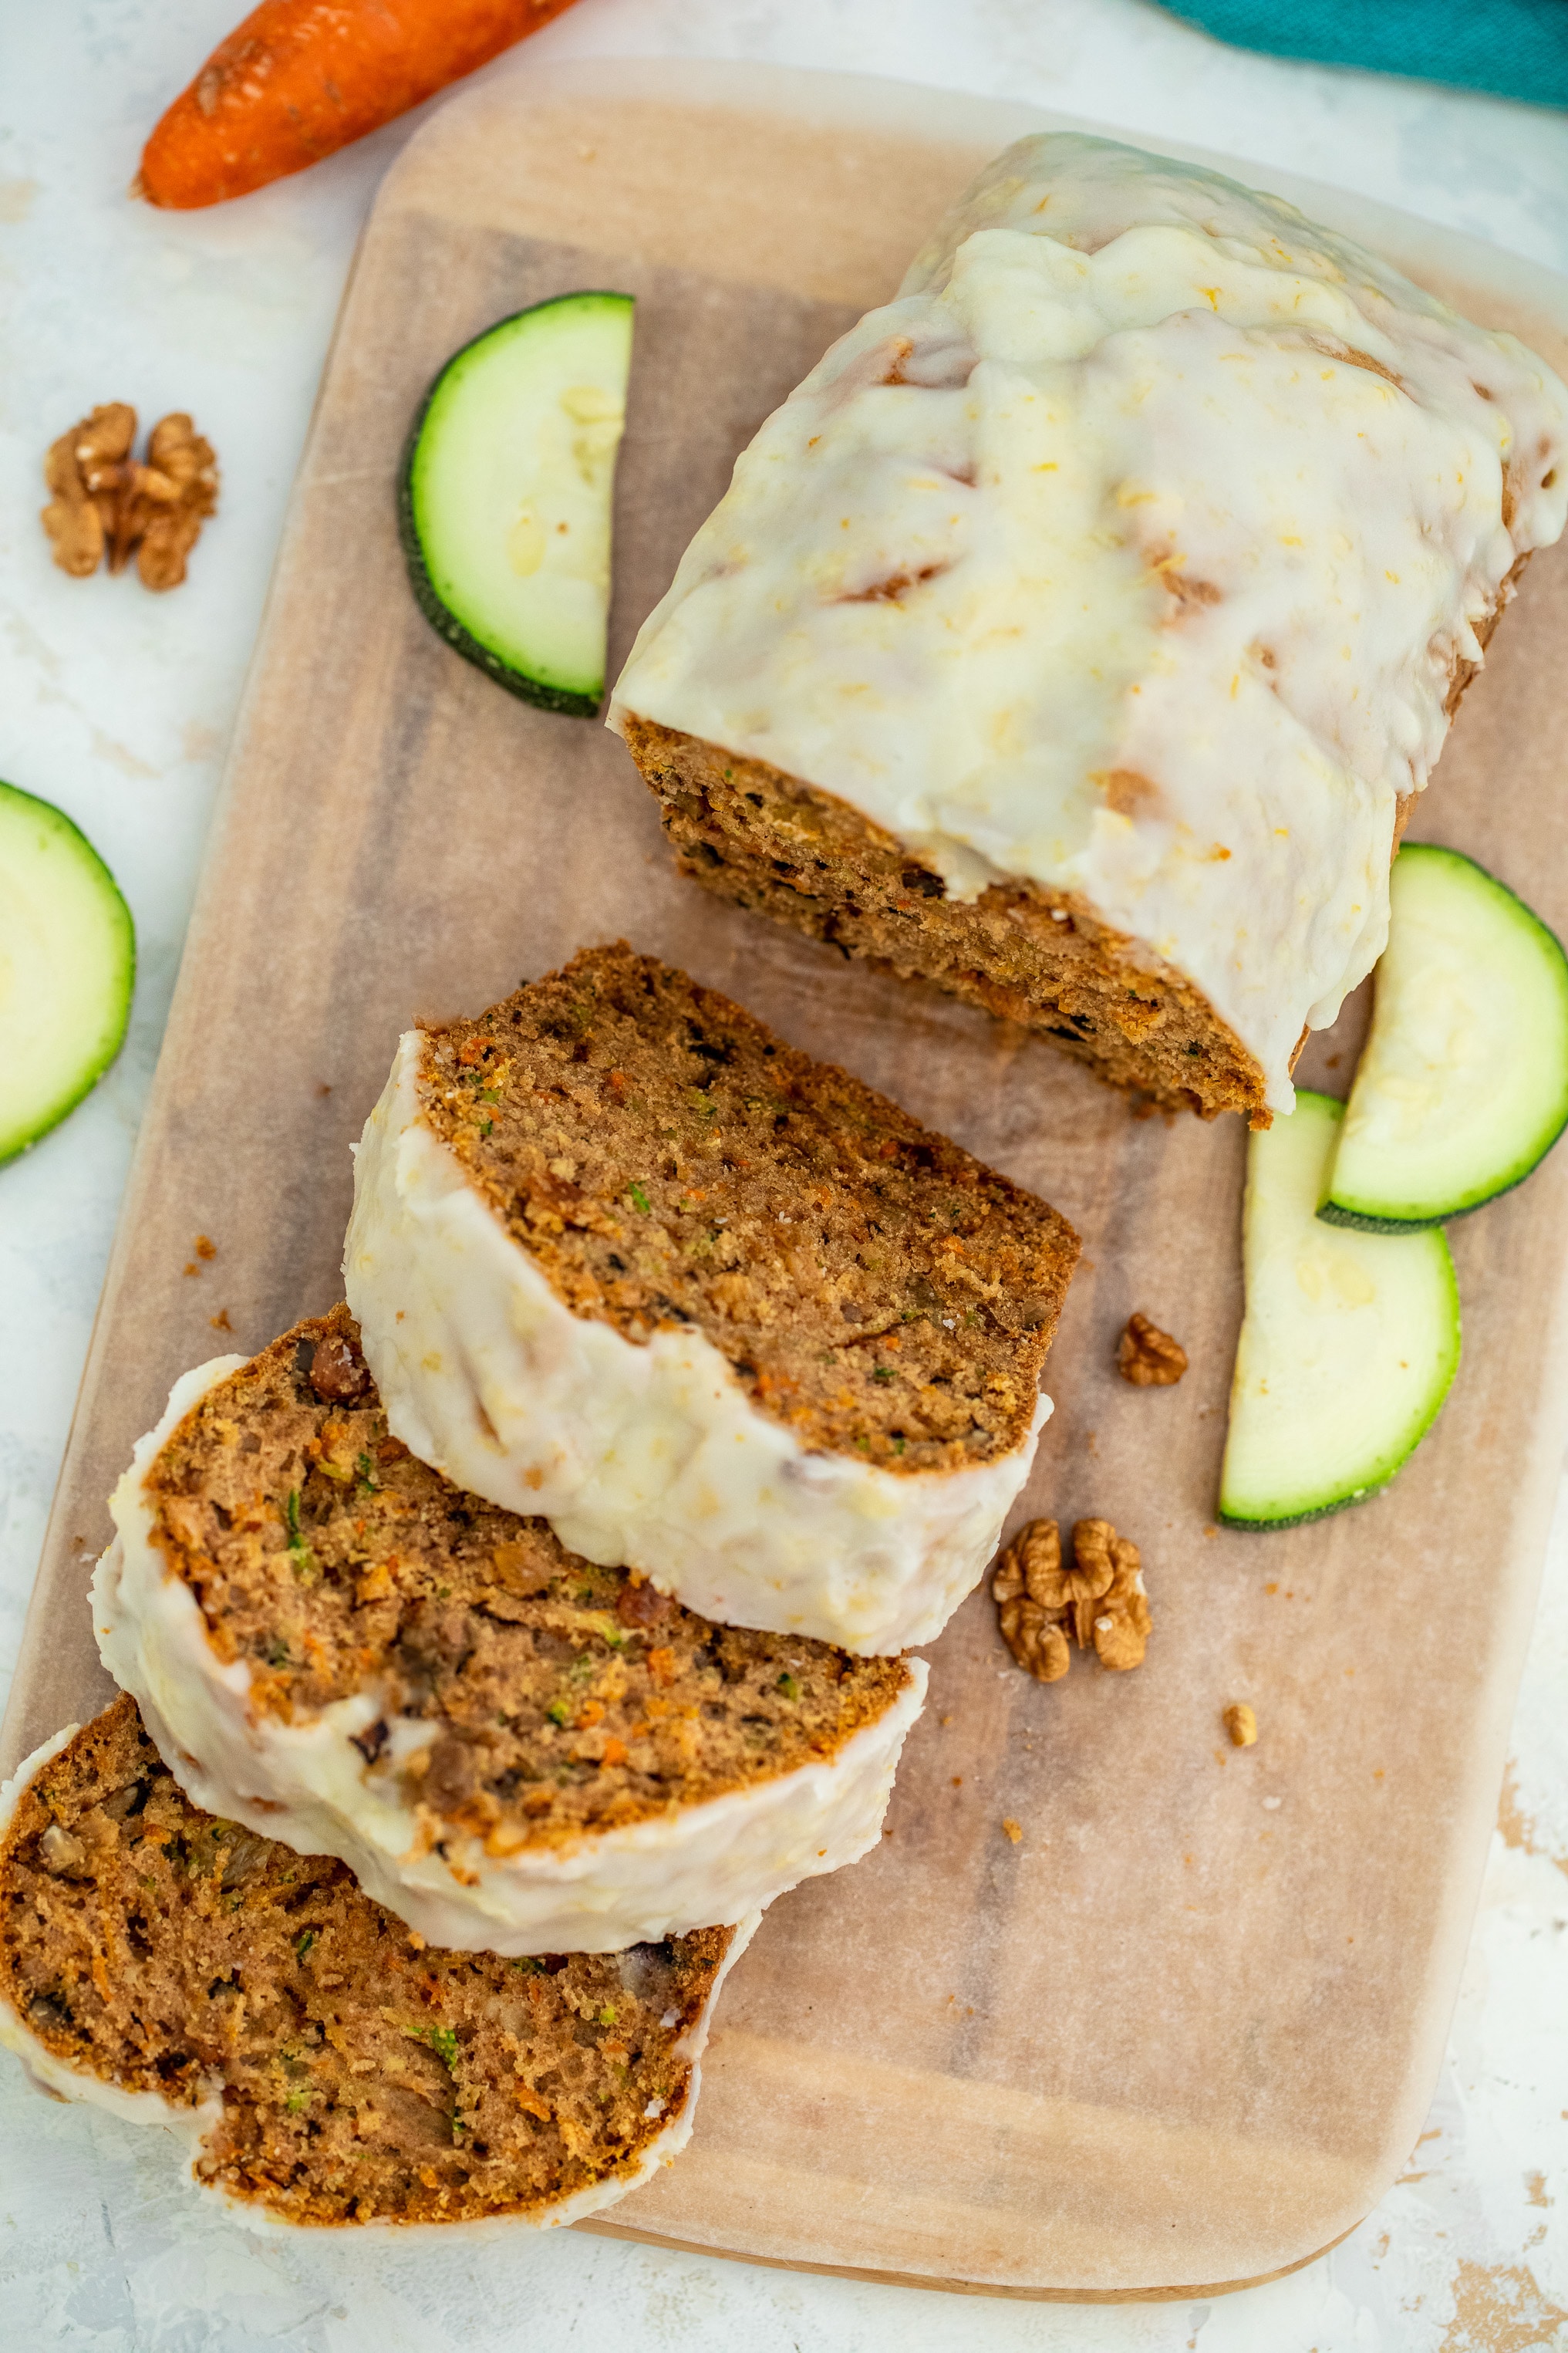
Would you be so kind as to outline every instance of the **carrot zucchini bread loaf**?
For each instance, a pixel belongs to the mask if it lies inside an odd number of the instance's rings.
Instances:
[[[299,1325],[249,1363],[221,1358],[180,1381],[161,1427],[142,1441],[111,1503],[119,1535],[94,1580],[95,1621],[106,1666],[138,1698],[146,1725],[193,1799],[305,1852],[338,1855],[374,1895],[438,1945],[511,1953],[614,1949],[756,1911],[793,1884],[856,1860],[878,1840],[900,1751],[925,1693],[924,1662],[856,1658],[811,1640],[727,1629],[693,1615],[624,1568],[598,1567],[567,1552],[548,1526],[461,1492],[392,1437],[345,1309]]]
[[[0,1795],[0,2035],[44,2089],[176,2131],[189,2145],[195,2183],[226,2199],[243,2219],[310,2225],[568,2221],[612,2203],[674,2156],[689,2138],[708,2022],[721,1979],[754,1925],[714,1928],[607,1956],[519,1960],[435,1949],[363,1894],[339,1862],[310,1860],[195,1807],[162,1762],[126,1695],[81,1731],[73,1727],[34,1754]]]
[[[685,871],[718,892],[1051,1036],[1105,1077],[1169,1105],[1267,1118],[1293,1102],[1289,1073],[1305,1029],[1328,1024],[1384,944],[1390,860],[1409,797],[1426,784],[1461,693],[1528,552],[1559,538],[1568,509],[1568,389],[1511,335],[1479,331],[1360,248],[1213,173],[1079,134],[1026,138],[989,166],[916,260],[897,297],[844,336],[759,433],[632,649],[610,712],[661,806]]]
[[[629,1565],[708,1618],[883,1652],[932,1639],[985,1567],[1049,1407],[1037,1385],[1078,1248],[1072,1229],[1047,1206],[842,1071],[790,1049],[729,999],[624,946],[589,951],[472,1020],[407,1034],[360,1146],[344,1270],[351,1307],[395,1434],[459,1484],[516,1511],[543,1514],[564,1543],[595,1562]]]

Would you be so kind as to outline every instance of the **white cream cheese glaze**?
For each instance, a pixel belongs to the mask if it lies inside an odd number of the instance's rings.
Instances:
[[[892,1652],[935,1639],[994,1555],[1006,1512],[1026,1481],[1050,1400],[1041,1397],[1026,1442],[995,1461],[946,1473],[894,1474],[849,1456],[808,1452],[786,1426],[755,1409],[715,1345],[694,1328],[661,1329],[644,1344],[570,1311],[419,1113],[419,1032],[403,1037],[390,1080],[357,1147],[354,1203],[343,1257],[346,1295],[394,1433],[456,1483],[518,1513],[543,1514],[567,1546],[601,1565],[631,1565],[698,1613],[723,1623],[814,1637],[861,1653]]]
[[[1383,950],[1396,799],[1424,786],[1447,734],[1446,700],[1456,664],[1480,659],[1476,630],[1508,596],[1515,559],[1560,537],[1568,511],[1568,389],[1514,337],[1479,330],[1356,246],[1217,174],[1078,133],[1026,138],[991,164],[913,264],[898,296],[844,335],[758,434],[637,639],[614,693],[610,725],[633,713],[763,761],[840,797],[927,859],[959,901],[1005,877],[1066,889],[1197,986],[1262,1068],[1272,1109],[1291,1107],[1289,1065],[1303,1025],[1324,1026]]]
[[[691,2068],[685,2101],[646,2147],[635,2170],[593,2184],[545,2209],[512,2215],[479,2218],[446,2224],[399,2224],[385,2216],[355,2225],[311,2225],[290,2222],[251,2200],[237,2197],[193,2173],[194,2187],[225,2205],[233,2219],[264,2236],[307,2228],[396,2231],[400,2239],[446,2240],[456,2232],[475,2238],[500,2236],[518,2227],[554,2228],[611,2206],[675,2159],[690,2139],[700,2085],[700,2062],[723,1981],[760,1926],[760,1911],[739,1921],[699,2017],[673,2046],[675,2056]],[[200,2103],[186,2107],[164,2100],[155,2094],[134,2092],[84,2070],[71,2068],[48,2050],[0,1993],[0,2044],[17,2056],[31,2084],[47,2096],[89,2105],[130,2124],[159,2126],[175,2136],[194,2168],[223,2118],[222,2085],[215,2082]],[[21,1761],[15,1775],[0,1788],[0,1838],[8,1831],[17,1802],[31,1782],[81,1729],[73,1723]],[[276,1835],[263,1821],[257,1824],[260,1835]]]
[[[446,1856],[433,1850],[405,1789],[402,1766],[433,1737],[428,1719],[390,1712],[376,1686],[285,1723],[249,1705],[250,1666],[216,1657],[195,1597],[156,1546],[142,1478],[185,1413],[244,1359],[224,1357],[181,1377],[158,1428],[141,1440],[110,1503],[118,1533],[93,1577],[94,1625],[105,1667],[138,1701],[147,1730],[187,1796],[205,1810],[307,1853],[331,1853],[350,1866],[366,1892],[439,1947],[509,1954],[615,1950],[751,1914],[803,1880],[855,1862],[878,1841],[903,1740],[924,1703],[926,1663],[911,1659],[909,1683],[880,1718],[854,1733],[837,1755],[694,1805],[558,1846],[495,1853],[477,1836],[445,1839]],[[389,1734],[373,1767],[353,1741],[380,1718]]]

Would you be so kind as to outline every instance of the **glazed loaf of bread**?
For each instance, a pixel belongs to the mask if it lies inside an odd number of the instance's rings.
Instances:
[[[1391,853],[1526,555],[1560,536],[1568,509],[1568,389],[1515,338],[1478,329],[1381,261],[1273,198],[1196,168],[1084,135],[1027,138],[989,166],[914,262],[897,298],[853,327],[761,429],[636,643],[611,706],[689,872],[719,892],[1056,1038],[1107,1078],[1173,1105],[1268,1116],[1292,1104],[1291,1066],[1306,1029],[1328,1024],[1384,944]]]

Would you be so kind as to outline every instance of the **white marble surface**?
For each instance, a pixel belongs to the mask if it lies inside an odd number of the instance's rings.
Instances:
[[[296,180],[216,213],[163,216],[123,199],[145,128],[237,14],[240,0],[0,0],[0,776],[64,805],[96,842],[128,891],[142,959],[130,1047],[99,1092],[49,1141],[0,1174],[0,1674],[9,1674],[134,1133],[167,1003],[210,806],[321,359],[357,227],[405,123]],[[1514,1732],[1514,1757],[1437,2102],[1405,2177],[1343,2246],[1289,2280],[1208,2305],[1073,2307],[924,2295],[664,2253],[572,2234],[528,2235],[482,2263],[391,2246],[251,2239],[190,2196],[164,2139],[37,2100],[0,2061],[0,2337],[5,2348],[235,2353],[281,2344],[321,2353],[478,2353],[562,2346],[879,2353],[906,2346],[1120,2353],[1502,2353],[1568,2343],[1568,2228],[1553,2202],[1568,2180],[1568,1520],[1563,1514]],[[1291,167],[1423,213],[1568,271],[1568,118],[1455,93],[1237,56],[1131,0],[584,0],[532,54],[706,54],[869,71],[1038,102]],[[129,397],[146,418],[189,406],[225,463],[223,512],[196,554],[194,588],[156,600],[128,581],[71,582],[52,569],[36,519],[44,446],[92,403]]]

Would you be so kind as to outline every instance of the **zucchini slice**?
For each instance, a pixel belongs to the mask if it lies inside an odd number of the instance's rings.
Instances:
[[[130,912],[108,868],[76,826],[57,807],[0,782],[0,1163],[8,1160],[45,1135],[87,1094],[116,1056],[125,1035],[135,976],[135,936]]]
[[[1373,1024],[1354,1080],[1321,1215],[1331,1223],[1381,1232],[1412,1232],[1479,1208],[1527,1177],[1568,1124],[1568,958],[1557,938],[1506,885],[1460,852],[1428,845],[1403,848],[1392,871],[1389,944],[1377,967]]]
[[[1234,1372],[1218,1515],[1232,1525],[1260,1528],[1287,1526],[1356,1503],[1385,1483],[1407,1459],[1435,1418],[1452,1382],[1460,1354],[1459,1303],[1452,1261],[1441,1229],[1407,1238],[1334,1229],[1316,1215],[1345,1109],[1331,1098],[1301,1090],[1293,1113],[1249,1139],[1243,1243],[1246,1305]]]
[[[546,709],[593,717],[603,696],[606,659],[614,474],[624,424],[632,342],[633,298],[614,292],[586,291],[558,297],[503,320],[454,353],[430,385],[406,445],[400,482],[400,530],[415,596],[427,619],[449,645],[512,692]]]

